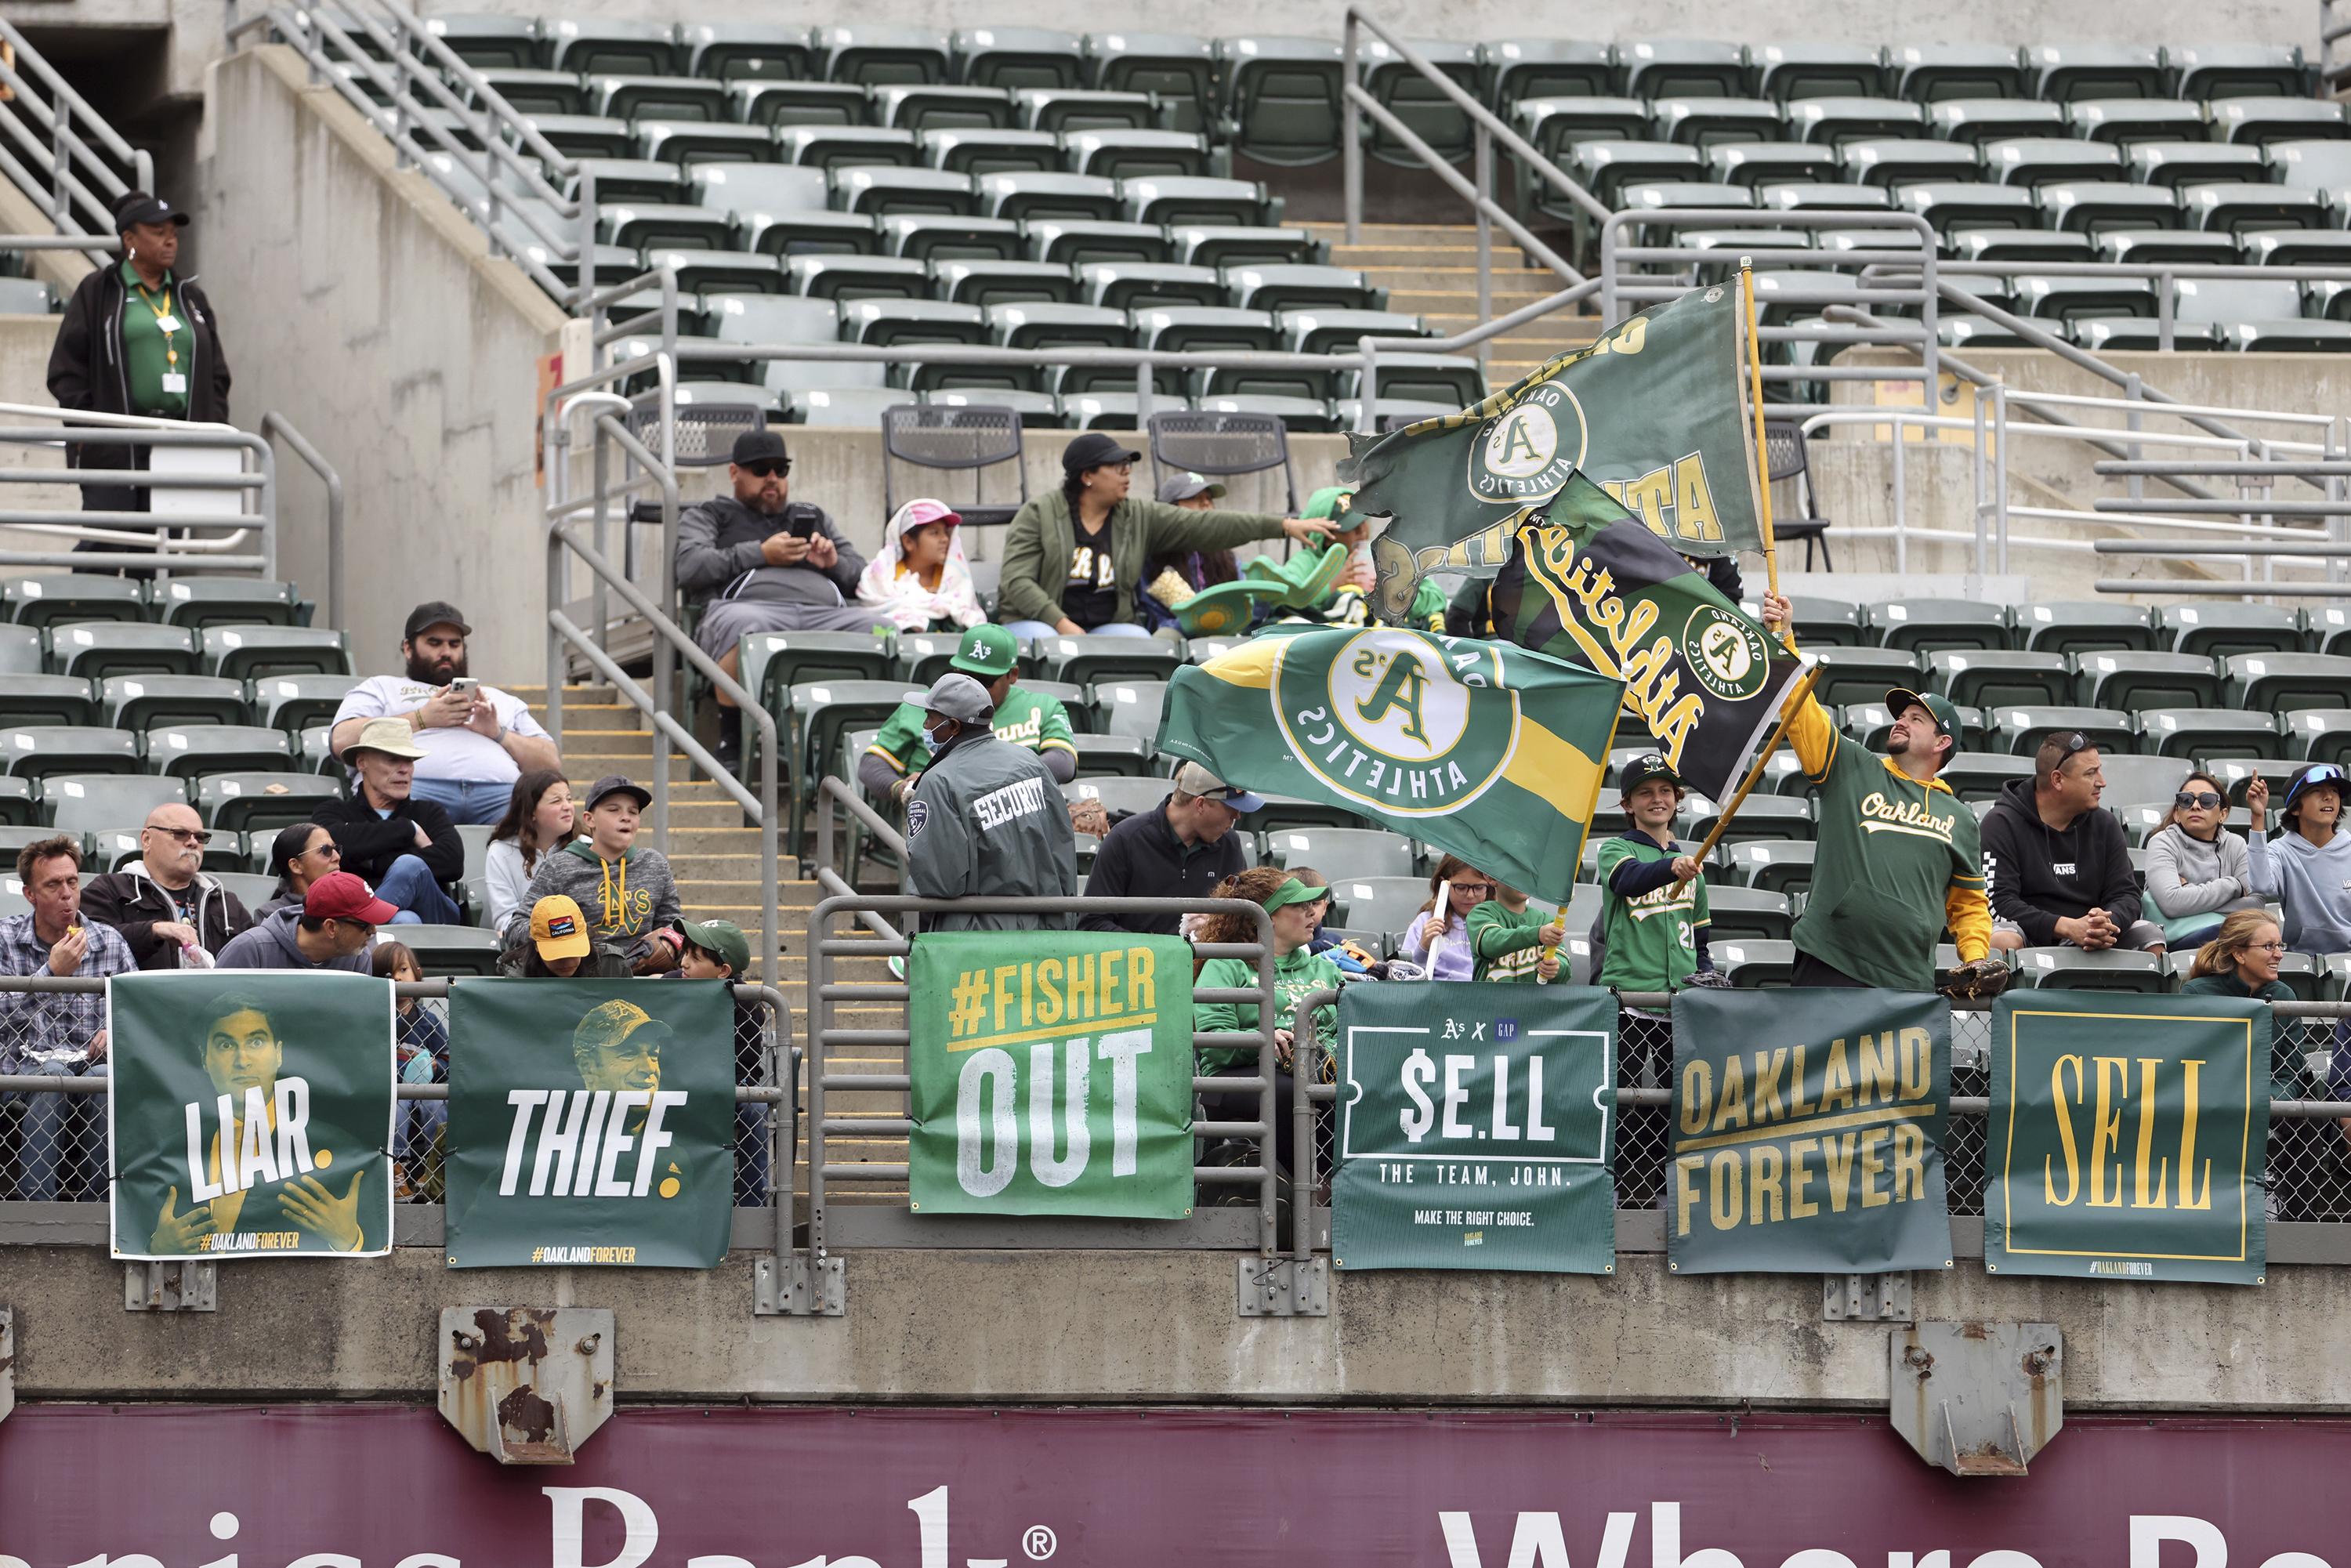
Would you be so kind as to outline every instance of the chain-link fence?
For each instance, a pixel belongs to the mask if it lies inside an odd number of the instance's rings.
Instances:
[[[0,978],[0,1081],[14,1081],[0,1092],[0,1201],[103,1203],[108,1197],[106,1070],[97,1036],[105,1024],[102,982]],[[395,1189],[399,1202],[435,1205],[444,1199],[450,1042],[446,980],[400,986],[397,1032],[402,1097],[394,1123]],[[760,987],[737,987],[733,1033],[737,1086],[767,1087],[789,1080],[776,1063],[789,1060],[789,1022]],[[787,1105],[741,1101],[736,1109],[736,1206],[768,1207],[776,1138],[790,1139],[793,1121]],[[780,1154],[788,1182],[792,1152],[788,1143]],[[54,1087],[25,1087],[26,1079],[47,1080]]]

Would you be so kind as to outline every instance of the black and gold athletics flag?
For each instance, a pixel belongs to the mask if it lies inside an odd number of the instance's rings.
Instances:
[[[1584,349],[1552,359],[1519,382],[1462,411],[1377,436],[1357,435],[1341,476],[1357,481],[1351,514],[1392,519],[1371,545],[1379,580],[1372,600],[1383,621],[1403,624],[1422,574],[1438,570],[1489,577],[1508,556],[1520,526],[1541,516],[1577,473],[1598,482],[1677,551],[1706,559],[1763,549],[1746,353],[1745,311],[1736,286],[1700,288],[1629,318]]]
[[[1590,480],[1572,475],[1541,518],[1520,528],[1513,553],[1492,583],[1489,602],[1499,636],[1625,681],[1626,702],[1684,783],[1699,793],[1721,800],[1734,792],[1803,665],[1678,554]]]

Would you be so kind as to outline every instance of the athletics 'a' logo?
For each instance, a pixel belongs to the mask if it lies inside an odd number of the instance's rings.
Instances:
[[[1483,503],[1500,504],[1546,500],[1558,493],[1583,461],[1588,432],[1581,407],[1572,392],[1557,382],[1545,382],[1528,391],[1512,407],[1483,423],[1470,447],[1467,481],[1471,493]]]
[[[1327,658],[1301,654],[1299,640],[1285,642],[1278,654],[1271,694],[1285,737],[1298,762],[1332,791],[1389,814],[1435,814],[1454,810],[1483,791],[1508,766],[1517,737],[1517,698],[1502,689],[1499,654],[1489,645],[1386,627],[1358,633]]]
[[[1768,647],[1761,634],[1746,620],[1717,606],[1702,605],[1693,612],[1685,626],[1682,642],[1693,675],[1714,695],[1727,701],[1740,701],[1761,692],[1770,676]]]

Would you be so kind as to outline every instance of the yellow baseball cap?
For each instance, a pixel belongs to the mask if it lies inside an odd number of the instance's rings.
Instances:
[[[558,894],[540,898],[532,907],[530,936],[542,958],[586,957],[592,948],[588,926],[579,904],[570,897]]]

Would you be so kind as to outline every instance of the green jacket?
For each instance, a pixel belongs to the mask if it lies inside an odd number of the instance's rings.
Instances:
[[[1281,536],[1283,518],[1270,515],[1222,510],[1198,511],[1131,497],[1113,508],[1109,519],[1113,564],[1119,588],[1118,620],[1138,622],[1132,594],[1151,556],[1180,549],[1214,550]],[[997,619],[1003,622],[1029,619],[1051,625],[1062,619],[1061,596],[1075,547],[1075,532],[1066,496],[1059,489],[1031,498],[1012,519],[1005,539]]]
[[[1336,962],[1302,946],[1274,961],[1274,986],[1279,1007],[1274,1027],[1293,1029],[1296,1002],[1304,996],[1318,989],[1338,989],[1343,982]],[[1243,1032],[1258,1029],[1259,1008],[1252,1003],[1196,1003],[1193,1026],[1196,1033]],[[1255,961],[1238,958],[1213,958],[1204,962],[1194,982],[1195,988],[1252,988],[1259,983]],[[1204,1075],[1257,1064],[1257,1051],[1249,1048],[1199,1048],[1197,1054],[1199,1070]],[[1327,1055],[1335,1054],[1336,1008],[1327,1005],[1315,1010],[1314,1019],[1317,1045]]]
[[[2304,1050],[2323,1047],[2332,1028],[2322,1020],[2273,1018],[2273,1059],[2270,1069],[2270,1096],[2275,1100],[2308,1098],[2312,1092],[2304,1060]],[[2190,977],[2181,987],[2182,995],[2227,997],[2275,1002],[2296,1000],[2294,991],[2282,981],[2273,981],[2257,993],[2234,972]]]

